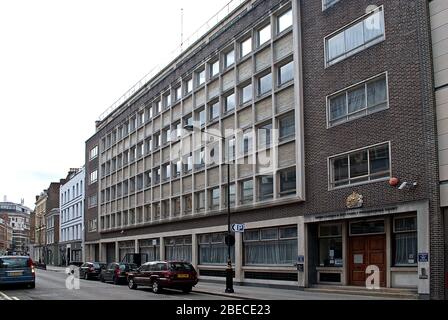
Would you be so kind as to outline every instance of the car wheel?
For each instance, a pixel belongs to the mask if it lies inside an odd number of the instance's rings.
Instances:
[[[158,281],[156,280],[155,279],[152,285],[152,289],[153,293],[157,294],[161,292],[162,288],[160,286]]]
[[[128,281],[128,286],[129,288],[134,290],[137,289],[137,285],[135,284],[134,279],[130,278]]]
[[[89,276],[87,272],[85,272],[84,277],[85,280],[89,280]]]
[[[192,287],[190,286],[188,287],[181,288],[183,289],[181,290],[185,293],[190,293],[192,291]]]

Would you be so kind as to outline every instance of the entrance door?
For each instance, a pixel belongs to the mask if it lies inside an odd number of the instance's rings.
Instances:
[[[374,236],[362,236],[350,237],[349,244],[349,273],[350,285],[359,286],[364,286],[366,285],[365,281],[369,275],[366,275],[366,270],[368,266],[375,265],[379,267],[380,271],[380,287],[386,287],[386,235],[376,235]]]

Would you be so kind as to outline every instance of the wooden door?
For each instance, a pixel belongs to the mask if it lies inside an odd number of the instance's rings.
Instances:
[[[349,273],[350,285],[359,286],[366,286],[365,282],[367,277],[366,272],[367,267],[371,265],[377,265],[380,271],[380,287],[386,287],[386,235],[376,235],[374,236],[365,236],[349,237]]]

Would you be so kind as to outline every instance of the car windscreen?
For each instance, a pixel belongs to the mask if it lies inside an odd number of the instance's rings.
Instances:
[[[28,267],[28,259],[26,258],[14,258],[10,257],[12,258],[0,258],[0,268],[5,269],[21,268]]]
[[[134,270],[138,268],[138,266],[134,264],[122,264],[119,266],[120,270],[125,271],[130,270]]]
[[[170,265],[169,267],[171,271],[193,271],[193,266],[190,264],[188,263],[176,262],[174,263],[170,263]]]
[[[96,268],[104,268],[105,266],[105,264],[93,263],[93,267]]]

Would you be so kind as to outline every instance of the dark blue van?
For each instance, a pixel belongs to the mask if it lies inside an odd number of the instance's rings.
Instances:
[[[34,263],[30,257],[20,256],[0,256],[0,285],[13,284],[28,284],[31,288],[35,288],[35,274]]]

